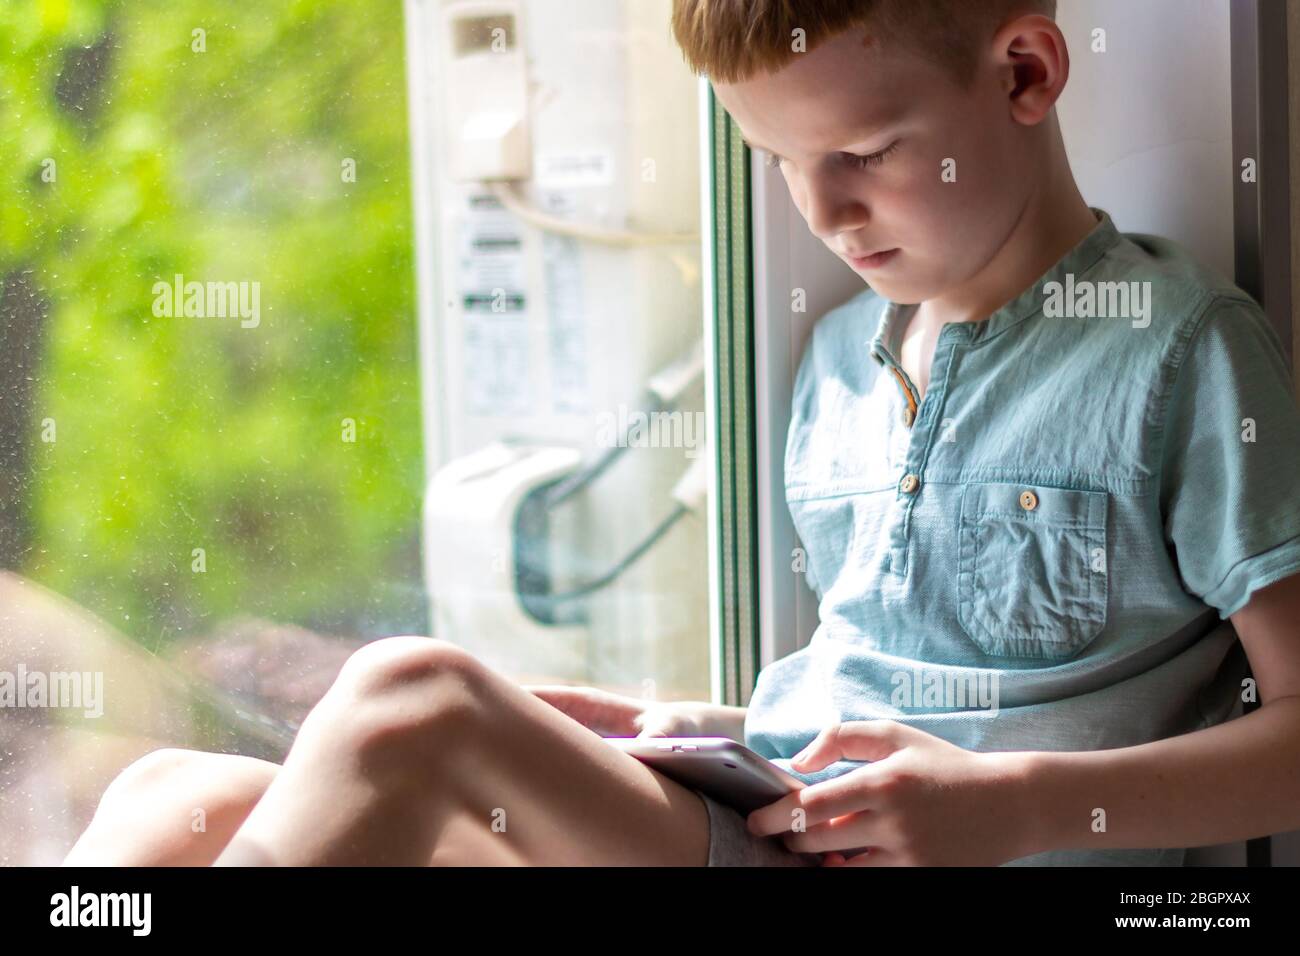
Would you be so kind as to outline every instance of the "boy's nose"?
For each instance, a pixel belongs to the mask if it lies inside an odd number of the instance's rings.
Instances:
[[[853,234],[863,229],[870,221],[869,208],[860,197],[846,193],[832,184],[811,177],[805,182],[801,203],[798,197],[793,197],[811,232],[834,251],[841,252],[841,236]],[[844,242],[843,245],[862,245]]]

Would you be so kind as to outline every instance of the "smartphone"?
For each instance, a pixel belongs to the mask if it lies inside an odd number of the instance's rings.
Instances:
[[[745,815],[804,787],[804,782],[738,742],[724,737],[604,737],[608,742],[683,785],[700,791]]]

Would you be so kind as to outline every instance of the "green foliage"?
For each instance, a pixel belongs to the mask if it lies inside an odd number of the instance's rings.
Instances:
[[[322,628],[386,633],[423,627],[417,551],[422,472],[401,4],[350,0],[259,0],[255,3],[215,3],[207,0],[0,0],[0,277],[26,272],[48,303],[30,425],[31,473],[28,491],[35,543],[23,572],[84,604],[150,647],[245,611]],[[153,285],[177,274],[187,281],[260,283],[261,324],[245,329],[238,318],[155,317]],[[206,574],[191,570],[197,548],[205,551]],[[346,418],[356,421],[356,442],[342,440]],[[40,439],[45,419],[54,420],[56,441]],[[345,160],[355,160],[355,183],[343,176]],[[206,51],[194,51],[198,29]]]

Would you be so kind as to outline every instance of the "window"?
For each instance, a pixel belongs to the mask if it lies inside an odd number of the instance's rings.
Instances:
[[[666,36],[667,2],[585,2],[507,24],[450,22],[434,2],[365,7],[343,0],[229,5],[200,0],[10,4],[0,15],[0,174],[6,199],[0,210],[0,425],[0,674],[19,698],[0,708],[0,863],[57,863],[88,820],[106,784],[132,759],[165,745],[283,758],[299,723],[355,647],[388,634],[430,633],[464,645],[520,681],[585,683],[658,699],[710,696],[706,497],[711,460],[704,431],[697,87]],[[449,101],[444,82],[473,95]]]

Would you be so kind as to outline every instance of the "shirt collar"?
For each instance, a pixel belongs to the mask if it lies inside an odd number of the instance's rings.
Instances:
[[[1099,221],[1092,231],[1026,290],[983,320],[957,324],[965,329],[970,342],[986,341],[1041,312],[1044,301],[1043,287],[1050,282],[1064,283],[1067,274],[1074,274],[1076,279],[1092,267],[1121,237],[1109,214],[1102,209],[1090,207]],[[896,354],[896,335],[915,308],[915,304],[900,304],[887,299],[876,332],[868,342],[870,353],[880,364],[892,364],[892,356]]]

